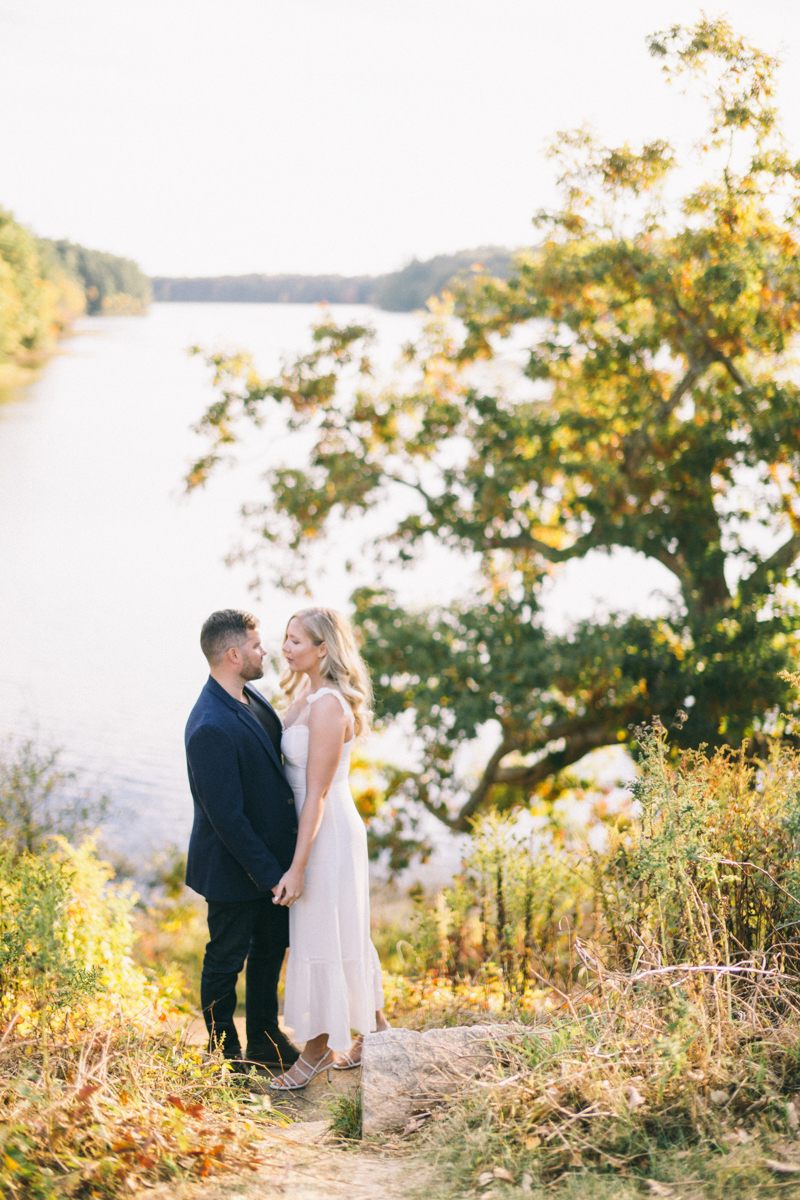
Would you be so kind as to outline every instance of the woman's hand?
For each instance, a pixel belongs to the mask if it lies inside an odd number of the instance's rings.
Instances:
[[[273,890],[274,895],[273,903],[290,907],[302,895],[304,888],[304,872],[292,865]]]

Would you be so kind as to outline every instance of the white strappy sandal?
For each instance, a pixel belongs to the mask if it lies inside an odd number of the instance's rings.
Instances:
[[[284,1074],[273,1079],[270,1085],[273,1090],[299,1090],[303,1088],[318,1074],[327,1071],[328,1082],[331,1083],[331,1069],[334,1064],[330,1060],[326,1061],[333,1052],[329,1051],[315,1067],[308,1063],[301,1055],[292,1066],[296,1067],[304,1077],[300,1083],[292,1083],[288,1078],[288,1074]]]
[[[352,1059],[353,1046],[351,1049],[333,1064],[333,1068],[340,1071],[354,1069],[362,1065],[362,1059],[354,1060]],[[363,1035],[358,1034],[354,1040],[356,1045],[363,1047]],[[377,1032],[383,1033],[392,1027],[387,1024],[386,1028]]]
[[[361,1057],[357,1060],[353,1060],[351,1056],[353,1048],[333,1064],[333,1069],[341,1071],[352,1069],[361,1066]],[[354,1040],[357,1045],[363,1046],[363,1036],[358,1034]]]

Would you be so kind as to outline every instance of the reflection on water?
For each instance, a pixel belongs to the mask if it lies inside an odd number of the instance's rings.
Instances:
[[[180,494],[180,477],[201,443],[188,429],[212,396],[203,362],[185,355],[189,344],[252,348],[263,370],[276,370],[281,356],[306,346],[309,326],[320,314],[313,305],[155,305],[146,318],[86,318],[36,384],[0,407],[0,663],[0,731],[25,732],[36,726],[44,740],[64,745],[71,763],[88,767],[111,791],[118,812],[116,838],[133,854],[167,843],[185,844],[191,812],[182,748],[184,722],[206,675],[198,644],[199,625],[212,609],[229,606],[256,608],[268,644],[279,642],[283,623],[298,601],[273,590],[258,604],[247,590],[248,568],[226,568],[221,560],[239,536],[238,504],[251,496],[265,461],[259,450],[240,472],[224,472],[204,491],[185,501]],[[418,329],[418,319],[407,314],[368,313],[392,353]],[[334,568],[323,589],[326,602],[342,605],[353,583]],[[365,315],[365,310],[332,306],[333,319]]]

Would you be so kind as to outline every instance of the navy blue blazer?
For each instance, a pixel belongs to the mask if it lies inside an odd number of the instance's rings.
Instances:
[[[194,821],[188,850],[186,884],[210,901],[241,901],[268,894],[291,864],[296,844],[297,819],[292,790],[285,776],[280,758],[266,733],[245,706],[232,697],[210,676],[186,724],[185,741],[189,781],[194,803]],[[250,702],[262,704],[274,712],[260,693],[248,687]]]

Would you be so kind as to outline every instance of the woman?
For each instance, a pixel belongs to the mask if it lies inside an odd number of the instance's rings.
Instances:
[[[292,864],[275,889],[274,902],[290,907],[290,949],[285,988],[284,1018],[298,1041],[306,1042],[301,1056],[288,1072],[271,1081],[276,1090],[294,1090],[305,1086],[315,1075],[330,1068],[347,1069],[360,1064],[363,1033],[389,1028],[384,1016],[380,961],[370,938],[369,886],[366,830],[354,804],[348,781],[350,754],[356,737],[368,730],[371,688],[367,670],[358,652],[350,626],[341,614],[325,607],[300,610],[289,622],[283,649],[288,668],[280,683],[291,702],[285,717],[281,748],[299,816],[297,846]],[[358,1034],[351,1046],[351,1030]]]

